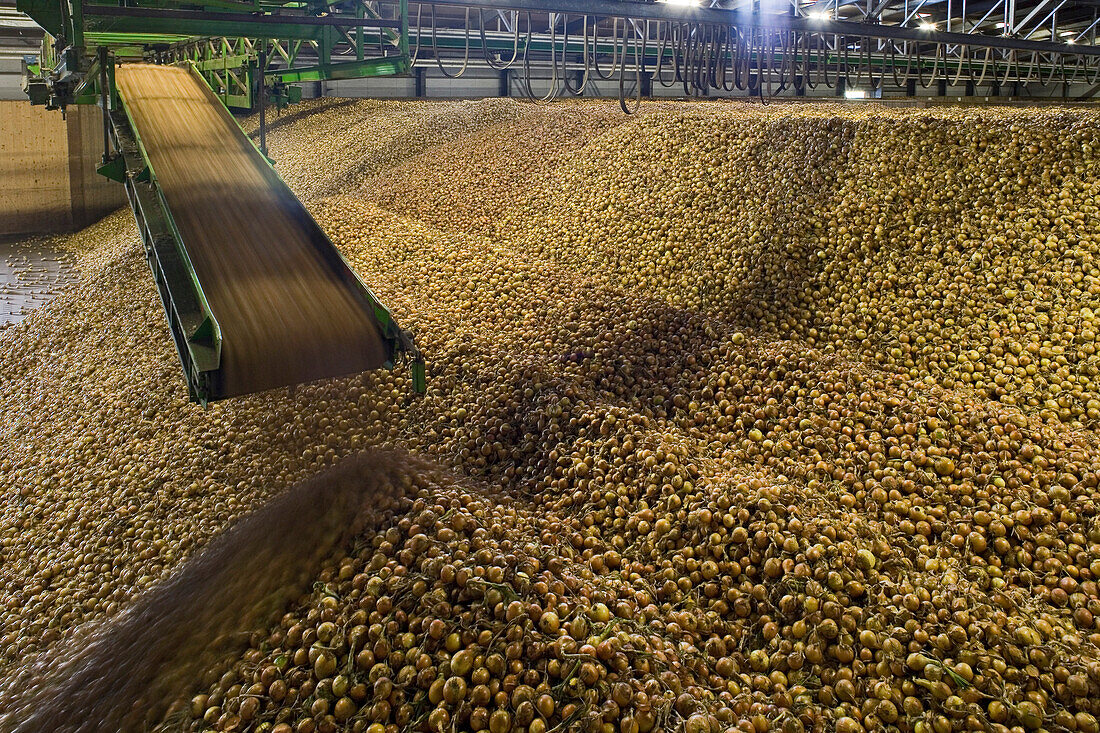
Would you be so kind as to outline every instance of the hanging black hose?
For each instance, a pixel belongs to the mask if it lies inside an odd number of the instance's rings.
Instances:
[[[1075,83],[1078,81],[1082,68],[1082,56],[1076,54],[1075,61],[1072,75],[1070,77],[1066,78],[1064,74],[1065,70],[1064,57],[1062,66],[1063,74],[1063,78],[1066,83]]]
[[[421,46],[421,33],[422,27],[421,16],[423,4],[421,3],[417,5],[416,22],[416,40],[410,55],[410,67],[415,64],[418,58]]]
[[[1052,52],[1050,55],[1049,67],[1050,65],[1050,73],[1044,82],[1044,86],[1049,86],[1057,74],[1060,63],[1064,63],[1063,55],[1058,53]]]
[[[733,73],[735,60],[734,55],[734,48],[733,44],[736,31],[734,27],[726,25],[722,29],[721,36],[722,42],[721,61],[720,65],[721,69],[721,87],[726,93],[731,93],[736,89],[735,78]]]
[[[849,51],[849,41],[845,36],[841,42],[839,57],[839,63],[843,70],[844,90],[852,89],[850,74]],[[838,84],[840,79],[840,69],[838,66]]]
[[[720,92],[724,89],[725,45],[725,26],[710,25],[708,44],[708,86]],[[723,70],[720,77],[719,69]]]
[[[1038,65],[1038,55],[1036,52],[1032,51],[1030,55],[1030,62],[1028,66],[1027,76],[1024,79],[1022,83],[1026,85],[1035,81],[1038,78],[1033,76]]]
[[[625,114],[634,114],[640,106],[642,95],[642,77],[644,73],[646,46],[648,30],[643,34],[641,41],[635,39],[632,51],[634,56],[635,72],[635,94],[633,106],[628,105],[625,91],[626,61],[626,51],[631,32],[635,30],[631,21],[625,21],[624,26],[623,48],[620,56],[619,79],[619,104]]]
[[[557,98],[559,92],[558,75],[558,67],[555,50],[556,46],[556,14],[550,12],[549,19],[551,76],[550,87],[547,93],[540,97],[533,92],[530,58],[532,34],[531,13],[527,12],[527,38],[524,46],[523,65],[524,74],[522,87],[527,97],[539,103],[548,103]]]
[[[926,83],[924,79],[924,65],[921,61],[919,45],[917,48],[918,75],[918,80],[923,88],[927,88],[937,81],[939,65],[941,46],[936,45],[935,54],[933,61],[932,76],[930,80]]]
[[[761,103],[766,104],[765,97],[772,97],[772,77],[775,47],[775,41],[770,30],[761,30],[760,61],[758,65],[760,81],[758,90]]]
[[[564,16],[563,23],[563,47],[562,70],[565,89],[570,93],[576,96],[581,96],[588,84],[591,71],[588,40],[588,15],[582,15],[583,33],[583,49],[582,54],[583,74],[579,84],[575,87],[570,83],[565,54],[569,46],[569,28],[568,15]]]
[[[483,13],[483,9],[478,8],[479,20],[479,29],[483,52],[486,63],[490,68],[498,71],[502,71],[511,67],[516,61],[518,57],[519,47],[519,16],[518,11],[513,11],[513,53],[511,58],[508,62],[501,63],[494,59],[493,55],[488,46],[484,18]]]
[[[972,70],[970,69],[969,58],[969,45],[960,45],[958,55],[958,63],[956,67],[956,73],[952,79],[951,86],[958,86],[963,74],[964,60],[968,74],[968,82],[973,80]],[[945,79],[946,77],[946,62],[945,64]]]
[[[431,7],[431,33],[433,54],[440,72],[447,78],[456,78],[460,77],[464,74],[468,67],[470,59],[470,10],[468,6],[465,10],[465,19],[464,23],[465,31],[465,48],[463,62],[458,72],[454,74],[447,73],[439,54],[437,43],[437,33],[435,9],[434,3]]]
[[[674,37],[675,44],[673,52],[673,57],[675,73],[675,83],[686,83],[687,65],[687,25],[683,23],[677,23],[677,32]],[[682,69],[681,65],[682,61],[684,65]]]
[[[612,18],[612,49],[611,72],[605,75],[601,69],[599,63],[598,34],[594,23],[594,37],[593,41],[594,51],[592,59],[592,65],[599,79],[606,80],[610,80],[614,78],[619,56],[618,41],[618,28],[619,18]],[[625,45],[622,52],[625,54]]]
[[[676,84],[676,72],[674,68],[672,80],[667,83],[664,80],[663,71],[663,67],[666,54],[666,48],[672,52],[672,64],[675,68],[676,61],[675,56],[675,48],[669,42],[672,35],[672,30],[673,26],[671,21],[658,21],[657,32],[659,43],[654,73],[654,77],[663,88],[670,88]],[[668,32],[663,34],[661,30],[665,23],[667,23]]]
[[[734,63],[734,84],[738,90],[743,91],[749,90],[750,80],[751,46],[751,36],[747,36],[741,29],[737,29]]]
[[[745,66],[746,72],[746,84],[745,89],[752,95],[758,94],[761,88],[760,67],[762,60],[758,54],[754,55],[755,41],[761,31],[755,27],[748,30],[748,41],[746,45],[746,62]],[[757,73],[754,75],[754,65]]]
[[[826,88],[833,89],[839,81],[839,68],[833,83],[829,82],[829,48],[824,36],[818,36],[818,56],[817,71],[819,75],[820,83],[824,83]],[[834,36],[834,45],[836,45],[836,36]]]
[[[778,95],[795,84],[795,77],[797,58],[797,54],[795,50],[795,39],[792,31],[780,31],[779,36],[782,40],[782,46],[779,70],[779,85],[774,94]]]
[[[798,63],[798,59],[801,59],[801,68],[798,74],[796,69],[795,84],[795,88],[797,92],[802,92],[806,89],[813,89],[815,85],[811,82],[810,67],[810,42],[808,33],[796,33],[795,53],[796,55],[796,68]]]
[[[987,46],[985,56],[983,60],[981,75],[975,84],[978,86],[983,85],[989,70],[989,65],[992,55],[992,49]],[[971,73],[971,80],[973,80],[973,73]]]
[[[849,84],[846,78],[846,89],[852,87],[858,88],[863,80],[864,72],[864,51],[866,46],[867,70],[867,74],[870,78],[870,67],[871,63],[870,56],[870,50],[867,46],[868,39],[860,37],[855,40],[859,45],[856,66],[856,78],[854,84]],[[846,75],[848,70],[848,45],[846,42],[845,47],[845,63]]]
[[[898,66],[896,57],[897,51],[896,45],[892,41],[890,45],[891,53],[891,67],[894,84],[898,87],[905,86],[908,82],[912,64],[913,57],[911,48],[906,40],[906,65],[903,80],[899,80],[898,75]]]

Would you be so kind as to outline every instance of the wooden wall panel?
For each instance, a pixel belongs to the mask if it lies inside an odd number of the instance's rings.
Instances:
[[[72,228],[68,152],[66,124],[58,112],[48,112],[42,107],[35,107],[26,102],[0,101],[0,184],[3,190],[0,199],[0,234],[53,231],[61,231]]]
[[[103,125],[101,109],[93,106],[81,106],[70,110],[68,121],[69,159],[69,173],[71,188],[73,226],[80,229],[127,204],[123,185],[100,176],[96,171],[101,162],[103,151]]]
[[[59,111],[47,111],[26,101],[0,101],[0,235],[64,231],[85,226],[125,204],[124,187],[95,174],[102,152],[102,124],[99,108],[87,106],[70,107],[64,120]]]

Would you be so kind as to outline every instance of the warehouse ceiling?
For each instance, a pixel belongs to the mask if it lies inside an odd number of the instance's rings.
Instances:
[[[1013,38],[1094,44],[1100,17],[1100,0],[893,0],[728,0],[712,0],[702,5],[731,11],[850,21],[915,28],[935,26],[936,30]],[[35,51],[43,34],[31,20],[15,10],[15,0],[0,0],[0,55],[16,56]],[[462,28],[465,22],[466,12],[462,7],[411,3],[411,12],[435,13],[439,27]],[[498,13],[506,25],[507,11],[488,11],[489,15]],[[583,7],[586,3],[576,1],[575,6]],[[669,5],[682,4],[672,0]]]
[[[823,20],[835,20],[990,36],[997,36],[1036,41],[1095,44],[1100,7],[1100,0],[795,0],[716,0],[693,3],[688,0],[670,0],[664,3],[630,0],[620,3],[624,5],[661,4],[689,9],[696,6],[727,10],[740,14],[782,15]],[[423,4],[422,15],[434,11],[439,27],[462,28],[466,20],[464,7]],[[568,5],[583,13],[585,2],[555,3],[547,0],[547,7]],[[507,11],[486,11],[497,14],[502,23],[507,24]],[[409,11],[415,15],[418,5],[411,2]]]

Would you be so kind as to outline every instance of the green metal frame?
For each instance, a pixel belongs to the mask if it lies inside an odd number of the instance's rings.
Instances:
[[[191,399],[204,405],[217,397],[215,376],[220,364],[221,330],[211,310],[148,160],[138,132],[124,106],[109,112],[113,144],[119,155],[100,168],[101,173],[124,183],[127,194],[168,321],[173,340],[183,367]]]
[[[172,46],[172,59],[192,62],[227,106],[236,109],[254,108],[259,75],[259,50],[267,49],[268,67],[261,71],[271,97],[278,105],[300,100],[300,94],[293,85],[308,82],[407,74],[410,70],[408,0],[394,0],[390,5],[392,18],[388,18],[363,0],[356,0],[353,7],[355,22],[364,24],[351,27],[325,26],[311,38],[301,34],[278,38],[232,37],[202,37]],[[320,7],[330,11],[333,4],[322,0]],[[392,24],[370,27],[371,21]]]
[[[92,69],[95,48],[107,46],[118,61],[154,57],[160,61],[192,62],[228,108],[253,110],[261,77],[269,89],[267,97],[282,105],[300,98],[300,92],[288,87],[297,83],[406,73],[410,70],[408,0],[308,0],[201,0],[197,5],[178,0],[129,0],[124,7],[115,0],[17,0],[17,8],[43,26],[52,42],[44,48],[39,70],[25,65],[27,77],[41,77],[49,93],[42,93],[42,83],[33,84],[34,100],[55,107],[95,101],[75,91]],[[260,46],[270,48],[268,68],[258,69]],[[57,59],[47,58],[55,48],[61,52]]]
[[[202,0],[200,7],[175,0],[131,0],[123,7],[115,0],[17,0],[17,6],[48,31],[39,60],[24,58],[24,86],[33,102],[55,108],[73,104],[101,104],[114,156],[106,156],[98,172],[124,184],[165,311],[192,399],[203,404],[225,397],[220,371],[222,334],[157,181],[139,133],[115,84],[114,71],[117,61],[150,60],[187,65],[205,84],[226,118],[237,125],[228,108],[254,108],[260,83],[272,89],[264,96],[280,105],[301,97],[297,82],[403,73],[409,70],[408,0],[385,0],[393,17],[385,18],[362,0],[354,0],[354,5],[272,0]],[[401,329],[384,306],[358,276],[311,218],[315,231],[311,239],[333,272],[351,288],[376,321],[386,345],[388,369],[400,352],[410,363],[415,392],[425,391],[425,365],[409,333]],[[294,196],[265,158],[268,183]],[[366,45],[369,34],[379,39],[378,47]],[[302,51],[308,49],[316,60],[305,61]],[[269,68],[259,69],[260,59],[267,57]]]

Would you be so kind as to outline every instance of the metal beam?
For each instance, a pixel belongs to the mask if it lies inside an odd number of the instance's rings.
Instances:
[[[173,20],[199,20],[215,22],[255,23],[260,25],[279,24],[292,24],[314,26],[373,27],[400,28],[400,21],[375,18],[358,18],[349,16],[331,15],[321,16],[230,13],[184,10],[166,10],[136,7],[128,7],[88,4],[83,7],[83,15],[166,19]]]
[[[181,10],[165,10],[88,4],[83,7],[87,32],[107,31],[115,33],[142,34],[171,33],[183,35],[295,39],[319,39],[325,28],[333,26],[398,27],[400,22],[367,18],[291,15],[259,15]]]
[[[1091,24],[1077,35],[1073,39],[1075,42],[1081,40],[1087,33],[1095,28],[1100,22],[1100,17],[1096,17]]]
[[[1060,2],[1029,32],[1023,38],[1029,38],[1036,33],[1039,29],[1045,25],[1047,21],[1052,19],[1055,14],[1068,0],[1060,0]],[[1052,38],[1054,35],[1052,27]]]
[[[409,70],[408,60],[402,57],[390,57],[331,64],[321,64],[305,68],[293,68],[267,71],[266,77],[278,79],[286,83],[297,83],[309,81],[334,80],[403,74]]]
[[[897,2],[897,0],[881,0],[867,15],[874,18],[879,17],[883,10]]]
[[[968,32],[972,34],[991,16],[993,12],[1002,6],[1004,0],[999,0],[994,4],[993,4],[981,19],[976,22]],[[965,16],[963,19],[965,25]]]
[[[1051,0],[1041,0],[1024,19],[1019,24],[1014,24],[1011,28],[1012,33],[1017,33],[1033,19]]]
[[[922,0],[906,15],[905,15],[900,25],[907,25],[912,18],[917,15],[921,8],[929,2],[929,0]]]
[[[768,15],[764,16],[743,12],[696,7],[671,6],[667,3],[648,3],[614,0],[433,0],[436,5],[514,9],[537,12],[592,14],[614,17],[761,27],[777,30],[788,30],[807,33],[900,40],[1051,53],[1100,57],[1100,46],[1033,41],[997,36],[986,36],[964,33],[924,30],[889,25]]]

